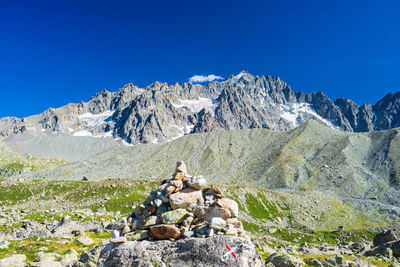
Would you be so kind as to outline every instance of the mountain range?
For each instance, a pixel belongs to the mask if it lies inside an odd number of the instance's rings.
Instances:
[[[291,130],[308,120],[313,119],[329,127],[349,132],[368,132],[389,129],[400,126],[400,92],[387,94],[374,105],[364,104],[360,106],[351,100],[340,97],[333,101],[321,92],[308,93],[294,92],[288,84],[278,77],[254,75],[243,71],[236,75],[232,75],[222,81],[217,81],[206,84],[193,84],[189,82],[171,85],[164,83],[156,82],[144,88],[140,88],[130,83],[114,92],[104,90],[98,93],[87,102],[66,105],[59,108],[50,108],[42,113],[24,118],[8,117],[0,119],[0,138],[7,140],[21,135],[36,138],[46,136],[76,136],[111,137],[125,144],[161,143],[173,140],[188,134],[224,130],[255,128],[261,128],[277,130]]]

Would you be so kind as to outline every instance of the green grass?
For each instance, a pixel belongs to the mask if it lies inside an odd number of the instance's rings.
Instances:
[[[84,183],[80,181],[57,181],[35,180],[37,181],[26,183],[27,182],[16,183],[11,185],[7,184],[0,184],[0,201],[4,201],[11,205],[31,199],[42,200],[48,200],[57,196],[61,196],[66,193],[73,191],[79,187]]]
[[[8,170],[15,173],[19,173],[23,171],[24,167],[24,164],[19,162],[14,162],[16,163],[10,163],[3,166],[2,167],[0,171],[3,170]]]
[[[87,236],[93,239],[106,239],[111,238],[111,233],[107,232],[93,233],[95,232],[86,232]]]
[[[267,209],[260,203],[260,199],[249,193],[248,192],[245,196],[246,200],[246,205],[249,212],[249,214],[252,218],[260,220],[270,219],[271,217],[268,209]]]
[[[119,211],[123,214],[128,214],[132,212],[134,208],[131,207],[134,206],[145,200],[148,192],[145,185],[136,183],[131,181],[116,181],[113,180],[109,181],[102,181],[92,182],[81,187],[65,196],[66,199],[73,202],[78,202],[84,200],[96,199],[99,196],[110,198],[104,203],[96,203],[87,207],[93,211],[97,211],[102,208],[104,208],[108,211],[112,211],[114,212]]]
[[[110,198],[104,203],[97,203],[87,207],[95,211],[104,207],[108,211],[119,211],[125,213],[132,210],[132,206],[142,201],[146,198],[148,189],[145,185],[136,183],[131,181],[116,181],[112,180],[108,181],[87,182],[79,181],[54,181],[37,180],[27,183],[18,183],[10,185],[6,184],[0,184],[0,201],[12,205],[28,201],[50,200],[57,197],[73,203],[80,203],[85,200],[95,199],[107,197]],[[154,187],[153,183],[150,187]]]

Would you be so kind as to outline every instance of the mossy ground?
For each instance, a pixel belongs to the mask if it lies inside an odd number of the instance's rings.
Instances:
[[[8,249],[0,249],[0,259],[16,254],[22,254],[26,255],[27,259],[27,263],[34,261],[37,257],[38,253],[42,251],[43,252],[48,253],[53,252],[58,254],[61,256],[65,255],[70,249],[73,249],[79,253],[79,254],[87,250],[91,247],[98,244],[102,239],[108,238],[112,237],[110,233],[95,233],[87,232],[86,235],[91,238],[96,242],[89,246],[84,245],[76,241],[80,236],[75,237],[70,239],[59,239],[51,238],[43,239],[39,237],[34,237],[22,240],[11,240]],[[63,243],[59,242],[63,240]]]
[[[132,205],[145,199],[149,187],[152,188],[152,184],[146,185],[124,180],[111,180],[91,182],[79,181],[57,181],[35,180],[31,182],[0,183],[0,201],[10,206],[26,203],[28,201],[32,202],[31,211],[36,203],[48,201],[57,198],[61,201],[73,204],[77,204],[82,208],[88,208],[94,211],[104,208],[108,211],[119,211],[124,214],[132,210]],[[99,199],[106,200],[99,203]],[[91,203],[85,206],[84,203]]]

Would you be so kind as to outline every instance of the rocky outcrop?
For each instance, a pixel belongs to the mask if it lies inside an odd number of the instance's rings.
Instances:
[[[182,239],[172,242],[167,240],[154,242],[146,241],[132,241],[119,245],[109,244],[104,247],[100,254],[97,266],[179,266],[250,266],[255,267],[264,265],[263,261],[252,242],[243,238],[223,236],[215,236],[210,238],[190,238]],[[236,259],[227,248],[229,247],[236,257]]]
[[[27,131],[27,127],[24,119],[20,119],[15,117],[6,117],[0,119],[0,138],[4,138],[9,136],[18,135],[25,133]]]
[[[281,267],[298,267],[305,266],[305,264],[301,259],[290,255],[279,253],[274,253],[270,255],[266,260],[267,263],[271,263],[274,265],[272,266]]]
[[[12,266],[17,267],[25,267],[26,265],[25,260],[26,262],[26,256],[22,254],[17,254],[1,259],[0,260],[0,267],[8,267]]]
[[[365,254],[367,256],[378,256],[376,255],[384,256],[388,258],[394,257],[399,258],[400,258],[400,241],[395,233],[391,230],[387,230],[380,233],[375,236],[373,242],[374,247],[370,250],[366,251]]]
[[[397,237],[395,233],[390,230],[386,230],[388,231],[382,232],[380,233],[375,236],[373,240],[373,245],[375,246],[379,246],[389,242],[397,240]]]

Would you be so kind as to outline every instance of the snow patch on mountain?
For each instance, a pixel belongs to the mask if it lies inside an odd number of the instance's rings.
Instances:
[[[338,128],[329,121],[321,117],[313,108],[309,103],[293,103],[289,104],[285,104],[287,105],[279,104],[277,106],[280,112],[280,116],[287,121],[293,125],[293,127],[296,127],[306,120],[311,118],[316,119],[324,123],[328,126],[336,129]]]
[[[172,103],[172,105],[176,108],[181,108],[186,107],[191,111],[195,113],[197,113],[203,109],[203,108],[207,111],[214,113],[214,112],[216,108],[219,104],[216,100],[208,98],[198,98],[200,99],[188,100],[181,100],[180,99],[178,103]]]
[[[76,132],[72,135],[75,136],[92,136],[94,135],[90,132],[86,130],[83,130]]]
[[[172,125],[172,127],[176,127],[174,128],[178,129],[179,133],[175,136],[167,140],[167,142],[169,142],[184,136],[190,134],[194,127],[194,125],[190,125],[192,124],[184,126]]]
[[[88,127],[95,127],[105,123],[105,121],[113,115],[114,111],[108,110],[100,114],[85,113],[79,116],[79,120],[83,123]]]

